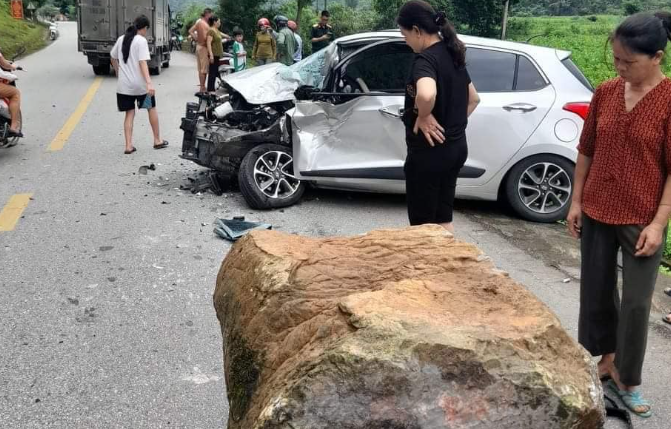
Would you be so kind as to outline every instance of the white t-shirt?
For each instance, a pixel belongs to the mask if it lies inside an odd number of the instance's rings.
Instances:
[[[139,61],[149,61],[151,58],[148,45],[146,38],[138,34],[133,39],[131,44],[129,57],[127,62],[124,63],[122,49],[123,41],[125,36],[122,36],[118,39],[111,52],[111,57],[119,61],[119,72],[117,88],[117,92],[120,94],[138,96],[143,95],[147,93],[147,85],[142,73]]]

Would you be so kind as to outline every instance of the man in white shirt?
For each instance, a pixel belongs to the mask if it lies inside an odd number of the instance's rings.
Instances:
[[[124,124],[125,144],[125,154],[133,154],[136,150],[132,142],[132,136],[136,105],[140,109],[147,109],[154,137],[154,149],[162,149],[168,146],[168,142],[160,139],[158,115],[156,108],[155,88],[152,83],[147,62],[151,60],[146,34],[149,27],[149,21],[146,16],[142,15],[137,18],[132,26],[128,28],[125,34],[118,39],[111,52],[111,61],[118,78],[117,91],[117,101],[118,109],[126,114]]]

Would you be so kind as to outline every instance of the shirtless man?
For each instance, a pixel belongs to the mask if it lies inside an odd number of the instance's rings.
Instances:
[[[189,31],[191,38],[197,42],[196,50],[197,66],[198,70],[199,82],[200,87],[199,92],[204,93],[206,92],[206,80],[209,69],[209,56],[207,46],[207,33],[210,28],[208,22],[208,20],[213,13],[212,9],[206,8],[201,15],[201,18],[193,25]]]

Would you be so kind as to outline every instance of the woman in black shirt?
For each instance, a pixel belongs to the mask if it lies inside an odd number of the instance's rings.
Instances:
[[[466,133],[468,118],[478,105],[479,97],[466,70],[465,57],[466,48],[458,38],[453,26],[442,12],[436,12],[433,7],[424,1],[413,0],[408,2],[400,9],[397,21],[407,44],[417,53],[406,88],[404,120],[408,153],[405,165],[406,185],[409,218],[411,225],[434,223],[443,225],[448,231],[453,232],[453,207],[458,175],[468,156]]]

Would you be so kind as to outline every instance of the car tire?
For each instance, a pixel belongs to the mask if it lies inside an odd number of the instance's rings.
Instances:
[[[508,202],[515,212],[523,218],[534,222],[545,223],[552,223],[565,219],[570,208],[573,186],[574,164],[567,159],[554,155],[546,154],[533,156],[522,160],[510,170],[505,185],[505,193]]]
[[[108,64],[101,64],[103,65],[93,66],[94,75],[98,76],[106,76],[110,74],[110,65]]]
[[[150,75],[159,76],[161,73],[161,65],[157,66],[159,67],[149,68]]]
[[[305,184],[294,177],[293,157],[290,149],[284,146],[273,144],[262,144],[250,150],[243,159],[238,174],[238,181],[241,192],[246,202],[252,209],[265,210],[290,206],[298,202],[304,193]]]

